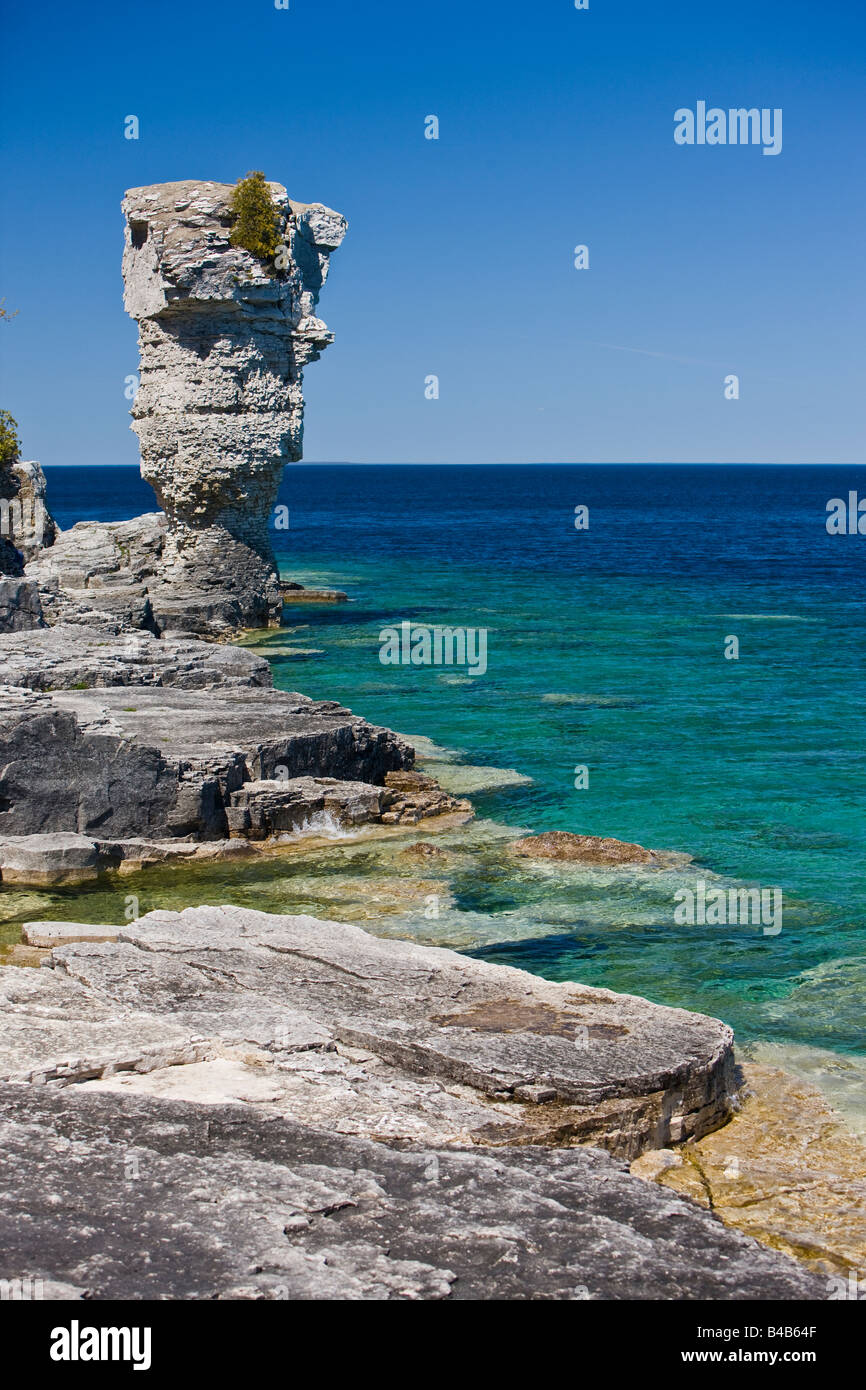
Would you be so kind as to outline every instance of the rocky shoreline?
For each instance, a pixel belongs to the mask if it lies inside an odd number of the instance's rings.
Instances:
[[[699,1206],[629,1174],[624,1159],[708,1133],[729,1116],[735,1083],[730,1031],[715,1020],[600,990],[553,985],[520,971],[478,963],[448,951],[379,940],[353,926],[228,908],[192,908],[180,914],[156,912],[117,930],[115,940],[54,946],[42,970],[0,969],[6,1027],[0,1058],[0,1162],[15,1168],[15,1197],[0,1208],[5,1261],[40,1268],[46,1281],[80,1297],[375,1298],[519,1298],[809,1298],[822,1296],[822,1282],[790,1259],[728,1229]],[[178,1233],[156,1267],[141,1256],[169,1225]],[[51,1222],[51,1201],[63,1193],[63,1227]]]
[[[326,1298],[803,1299],[827,1297],[823,1275],[846,1264],[841,1242],[798,1261],[809,1239],[767,1237],[759,1222],[718,1220],[719,1201],[694,1179],[718,1135],[748,1112],[729,1027],[714,1018],[576,984],[561,985],[447,950],[373,936],[352,923],[219,905],[156,911],[110,924],[30,920],[17,951],[0,959],[4,1031],[0,1049],[1,1277],[38,1276],[51,1298]],[[132,190],[126,198],[125,303],[140,325],[141,387],[133,411],[143,466],[164,510],[122,523],[84,522],[62,533],[45,511],[42,469],[18,460],[0,472],[0,496],[21,502],[0,554],[0,879],[3,889],[71,887],[156,866],[261,857],[314,831],[425,838],[399,852],[436,865],[436,830],[467,824],[474,812],[462,792],[492,770],[470,768],[452,790],[416,767],[413,742],[330,701],[274,690],[268,662],[251,648],[226,644],[244,629],[279,624],[282,601],[343,602],[340,590],[303,591],[277,575],[268,530],[284,463],[301,455],[302,371],[331,339],[313,309],[346,223],[324,206],[294,203],[280,185],[270,185],[287,257],[279,273],[229,241],[229,185],[187,182]],[[670,855],[614,840],[551,831],[510,843],[515,861],[662,871]]]

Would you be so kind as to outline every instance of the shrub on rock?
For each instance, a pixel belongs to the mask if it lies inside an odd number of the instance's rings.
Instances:
[[[268,184],[262,171],[252,171],[235,186],[231,201],[231,210],[235,220],[230,236],[231,246],[244,248],[262,260],[273,260],[279,243],[280,229],[278,216]]]

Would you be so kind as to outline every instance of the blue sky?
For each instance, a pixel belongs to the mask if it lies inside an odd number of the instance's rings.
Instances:
[[[288,12],[265,0],[159,0],[79,6],[50,2],[8,8],[3,59],[4,207],[0,232],[0,295],[19,316],[1,327],[2,399],[20,423],[24,455],[52,464],[137,462],[123,379],[137,367],[136,328],[122,310],[120,198],[129,186],[195,177],[229,181],[259,167],[301,201],[321,201],[344,212],[351,226],[319,305],[337,341],[306,374],[306,459],[391,462],[648,461],[858,462],[863,455],[865,154],[862,83],[866,10],[854,0],[731,0],[719,3],[595,0],[582,12],[569,0],[437,0],[291,0]],[[783,150],[771,158],[755,147],[679,147],[673,141],[675,109],[709,105],[783,108]],[[573,247],[590,246],[590,269],[574,270]],[[140,117],[140,140],[122,138],[127,114]],[[424,139],[424,117],[439,116],[440,140]],[[739,375],[740,399],[725,400],[724,377]],[[428,374],[440,377],[439,400],[423,396]]]

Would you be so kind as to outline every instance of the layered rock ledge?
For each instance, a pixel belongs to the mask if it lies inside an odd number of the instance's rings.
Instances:
[[[304,917],[281,917],[234,907],[199,907],[177,913],[158,911],[116,929],[116,943],[73,944],[53,950],[53,969],[6,981],[0,1080],[84,1079],[123,1070],[146,1073],[175,1062],[218,1060],[226,1047],[254,1047],[253,1075],[266,1079],[278,1110],[322,1126],[329,1116],[375,1138],[381,1121],[393,1137],[422,1136],[440,1141],[494,1144],[597,1142],[623,1157],[710,1132],[729,1117],[734,1089],[731,1030],[716,1020],[603,990],[553,984],[516,969],[478,962],[449,951],[372,937],[358,927]],[[300,1091],[277,1066],[283,1051],[332,1051],[338,1045],[368,1053],[381,1085],[337,1061],[320,1073],[317,1060]],[[207,1075],[179,1070],[166,1075],[165,1085],[207,1085]],[[39,923],[34,937],[43,940],[51,924]],[[436,1085],[418,1089],[419,1074]]]
[[[0,1000],[6,1022],[0,1053],[0,1152],[11,1186],[0,1207],[1,1273],[34,1270],[89,1297],[372,1298],[604,1298],[819,1298],[821,1285],[792,1261],[724,1228],[710,1212],[629,1174],[620,1158],[705,1133],[726,1118],[732,1089],[730,1030],[714,1020],[600,990],[551,984],[507,967],[487,965],[445,951],[374,939],[353,926],[225,908],[195,908],[179,914],[160,911],[117,929],[117,940],[56,946],[48,970],[0,969]],[[609,1150],[572,1146],[589,1140]]]
[[[786,1258],[734,1234],[701,1208],[630,1176],[623,1165],[597,1149],[551,1151],[535,1147],[491,1152],[417,1144],[399,1147],[312,1128],[246,1104],[205,1104],[43,1087],[0,1085],[0,1277],[19,1277],[22,1269],[44,1276],[46,1297],[101,1299],[454,1300],[635,1300],[805,1300],[827,1296],[823,1283]]]
[[[156,666],[157,674],[169,672],[178,685],[120,685],[89,690],[67,689],[44,693],[17,686],[0,686],[0,871],[4,882],[27,883],[76,882],[123,860],[149,862],[163,858],[157,841],[223,841],[245,830],[243,809],[258,795],[257,838],[282,832],[276,818],[262,819],[265,807],[292,806],[295,825],[315,814],[322,789],[297,782],[327,776],[332,782],[369,783],[368,819],[380,819],[393,801],[406,807],[406,798],[383,792],[388,773],[412,767],[414,750],[392,731],[371,725],[338,704],[259,687],[259,659],[249,653],[229,652],[193,644],[166,650],[168,665]],[[350,787],[342,796],[332,784],[329,801],[346,806],[346,823],[358,824],[357,795]],[[108,649],[112,675],[123,679],[127,667]],[[436,813],[456,805],[441,792]],[[149,670],[150,652],[143,653],[136,674]],[[263,803],[260,783],[278,782]],[[213,682],[203,689],[194,688],[201,678]]]

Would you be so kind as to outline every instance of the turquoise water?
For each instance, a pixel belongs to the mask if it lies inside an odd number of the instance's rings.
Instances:
[[[435,740],[459,763],[515,769],[532,782],[474,794],[473,854],[456,853],[447,876],[450,896],[434,924],[417,911],[388,918],[388,932],[458,944],[556,979],[576,979],[715,1014],[731,1022],[740,1038],[862,1054],[866,939],[863,860],[866,755],[863,750],[866,537],[826,534],[825,502],[866,483],[864,470],[833,468],[414,468],[297,466],[287,471],[281,499],[290,506],[290,531],[274,533],[286,577],[346,589],[348,605],[294,605],[270,643],[322,650],[308,661],[274,656],[276,685],[343,702],[372,721]],[[496,826],[608,835],[694,856],[691,867],[604,872],[514,863]],[[453,668],[385,666],[379,660],[379,629],[403,621],[488,629],[488,671],[474,678]],[[783,931],[766,936],[758,926],[676,926],[674,892],[700,879],[783,889]],[[81,480],[64,513],[57,494],[73,484],[54,470],[49,499],[66,522],[83,513]],[[224,900],[253,893],[250,869],[222,867]],[[116,505],[131,514],[149,505],[125,488]],[[575,505],[590,506],[589,531],[574,530]],[[589,768],[589,788],[575,789],[575,766]],[[111,514],[111,492],[103,480],[99,515]],[[739,660],[724,659],[725,641],[738,636]],[[286,903],[292,898],[293,864],[282,878]]]

